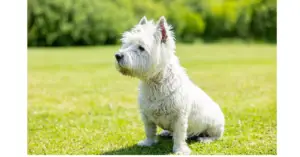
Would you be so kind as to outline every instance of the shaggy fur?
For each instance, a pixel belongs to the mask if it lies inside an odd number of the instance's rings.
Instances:
[[[137,25],[131,30],[123,34],[122,45],[119,51],[115,54],[116,58],[116,67],[122,74],[139,78],[140,80],[138,100],[142,119],[143,120],[146,134],[146,139],[137,144],[141,146],[150,146],[156,143],[156,130],[158,126],[164,129],[160,136],[173,136],[173,152],[177,154],[190,154],[191,152],[186,142],[187,137],[196,136],[198,141],[207,142],[213,141],[222,137],[224,130],[225,120],[222,112],[219,106],[204,92],[199,88],[190,80],[185,71],[181,66],[175,52],[175,40],[170,25],[168,25],[165,18],[161,17],[157,23],[148,20],[144,16]],[[206,137],[198,136],[205,133]]]

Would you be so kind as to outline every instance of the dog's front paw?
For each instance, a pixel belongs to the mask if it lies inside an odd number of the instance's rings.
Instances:
[[[173,153],[175,153],[177,155],[189,155],[191,152],[190,148],[186,145],[181,145],[179,146],[173,146]]]
[[[157,143],[157,140],[150,139],[147,139],[143,140],[137,143],[139,144],[136,145],[140,146],[145,147],[153,146],[152,145]]]

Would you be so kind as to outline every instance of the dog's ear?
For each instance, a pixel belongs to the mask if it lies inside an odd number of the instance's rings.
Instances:
[[[147,20],[146,16],[143,16],[139,23],[141,25],[145,24],[146,22],[147,24]]]
[[[166,20],[164,16],[161,16],[157,24],[157,31],[160,35],[161,42],[164,42],[165,43],[168,37],[167,31],[168,27]]]

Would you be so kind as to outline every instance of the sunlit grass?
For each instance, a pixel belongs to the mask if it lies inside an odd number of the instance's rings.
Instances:
[[[137,93],[138,79],[123,76],[116,71],[114,65],[114,53],[119,47],[91,47],[87,48],[32,48],[28,50],[28,154],[172,154],[172,141],[168,139],[161,139],[158,145],[148,148],[141,148],[136,146],[137,142],[145,137],[143,127],[138,110],[137,99]],[[186,69],[192,81],[198,85],[220,105],[226,117],[226,128],[224,136],[221,140],[208,144],[193,142],[189,144],[194,154],[277,154],[276,143],[277,126],[276,119],[276,45],[250,45],[232,44],[196,45],[184,45],[180,44],[177,48],[177,53],[182,64]]]

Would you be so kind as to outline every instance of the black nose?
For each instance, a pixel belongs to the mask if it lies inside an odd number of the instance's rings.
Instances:
[[[119,61],[124,57],[123,54],[118,53],[116,54],[115,55],[116,60],[117,58],[117,61]]]

